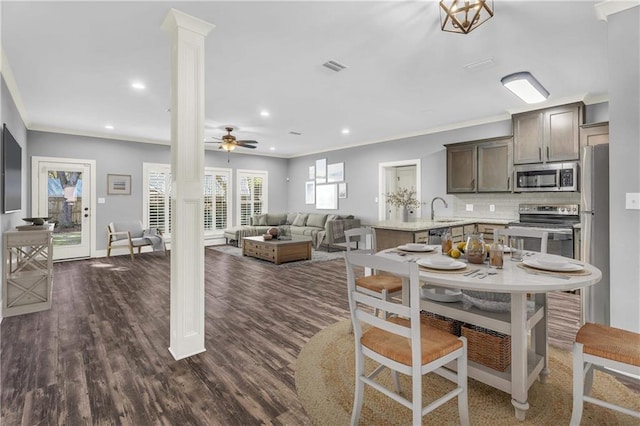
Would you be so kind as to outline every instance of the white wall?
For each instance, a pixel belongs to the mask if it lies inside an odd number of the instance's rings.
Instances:
[[[640,27],[640,5],[608,16],[609,74],[610,153],[610,228],[611,256],[611,314],[610,321],[612,326],[640,332],[640,210],[626,210],[625,205],[625,194],[631,192],[640,193],[640,39],[637,32]]]

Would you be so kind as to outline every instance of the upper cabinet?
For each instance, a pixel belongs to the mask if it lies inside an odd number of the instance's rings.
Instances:
[[[582,102],[545,109],[532,111],[513,115],[513,154],[514,164],[520,164],[574,160],[578,160],[580,151],[580,126],[584,120],[584,105]]]
[[[511,180],[513,159],[512,154],[512,137],[507,137],[446,145],[447,151],[447,193],[503,192],[511,192]]]
[[[476,192],[476,177],[477,173],[476,169],[477,157],[477,148],[475,144],[470,144],[467,143],[463,144],[447,145],[447,193],[463,193]]]
[[[586,146],[602,144],[609,144],[609,122],[600,122],[602,123],[585,124],[580,126],[580,142],[582,147]]]

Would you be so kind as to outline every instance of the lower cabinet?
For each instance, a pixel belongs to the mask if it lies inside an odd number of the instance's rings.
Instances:
[[[52,233],[48,230],[37,230],[35,231],[8,231],[4,233],[3,262],[3,286],[2,290],[3,310],[4,317],[41,311],[51,308],[52,294],[53,263],[52,258]]]

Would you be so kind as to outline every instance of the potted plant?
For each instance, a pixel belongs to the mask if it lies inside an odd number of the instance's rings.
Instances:
[[[402,208],[402,221],[404,222],[408,221],[409,209],[413,209],[418,207],[422,204],[420,202],[416,197],[416,191],[412,189],[404,188],[400,187],[393,192],[385,194],[388,203],[397,208]]]

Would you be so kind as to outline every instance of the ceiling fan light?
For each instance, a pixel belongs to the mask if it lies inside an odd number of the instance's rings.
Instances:
[[[525,102],[529,104],[539,103],[545,101],[549,96],[549,92],[528,72],[519,72],[505,76],[501,80],[502,84],[513,93]]]
[[[228,152],[234,151],[237,145],[234,143],[227,141],[225,141],[221,143],[221,148]]]
[[[439,2],[440,8],[440,13],[441,27],[442,31],[467,34],[489,19],[493,17],[493,0],[442,0]]]

